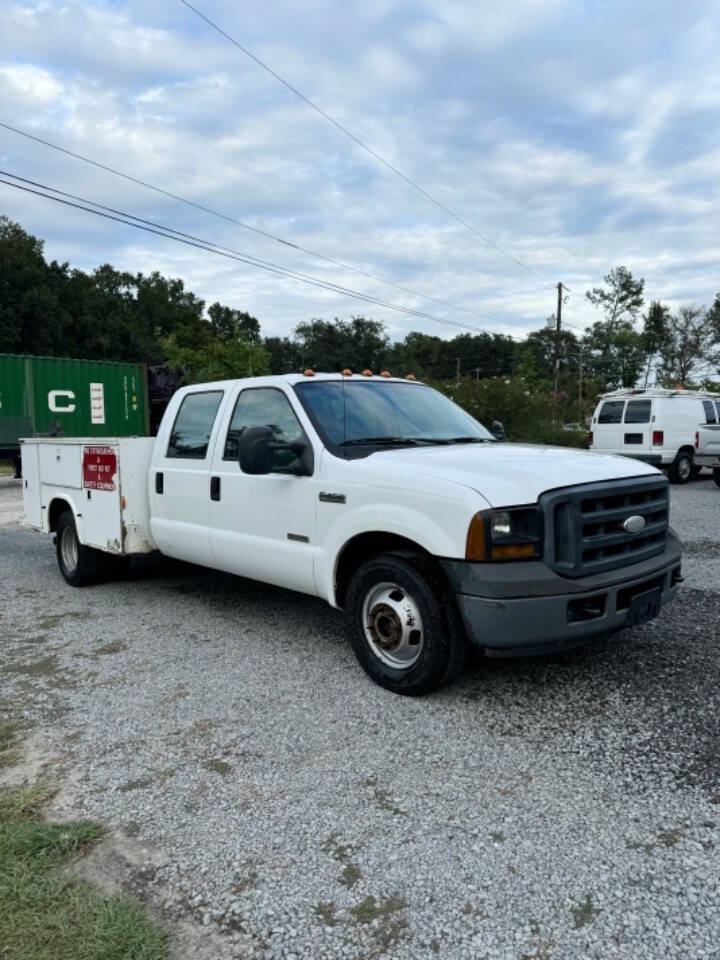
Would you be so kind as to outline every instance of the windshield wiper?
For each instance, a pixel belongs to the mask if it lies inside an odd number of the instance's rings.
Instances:
[[[389,436],[379,436],[377,437],[362,437],[350,439],[341,442],[338,446],[363,445],[361,444],[374,445],[396,445],[400,444],[407,445],[417,445],[419,441],[415,438],[398,436],[397,437]]]
[[[412,439],[419,443],[437,445],[448,445],[462,443],[478,443],[493,442],[487,438],[468,436],[461,436],[459,437],[440,438],[426,437],[413,437]]]

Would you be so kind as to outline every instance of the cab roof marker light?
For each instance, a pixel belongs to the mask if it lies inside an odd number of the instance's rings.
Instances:
[[[352,370],[349,368],[344,368],[341,372],[343,377],[344,376],[352,376]]]
[[[416,378],[414,374],[410,373],[406,375],[405,379],[413,381],[417,379]]]
[[[372,371],[368,369],[366,369],[362,371],[362,375],[366,377],[372,377],[373,375]]]
[[[392,376],[392,375],[389,371],[385,370],[384,370],[380,372],[380,376],[386,378],[388,378]]]
[[[315,374],[314,370],[313,370],[309,368],[304,370],[304,376],[309,377],[313,377]]]

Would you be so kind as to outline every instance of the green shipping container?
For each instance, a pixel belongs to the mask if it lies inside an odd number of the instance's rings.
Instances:
[[[19,437],[58,435],[70,437],[146,436],[148,431],[147,369],[142,365],[112,362],[0,354],[0,457],[13,457],[17,454]]]

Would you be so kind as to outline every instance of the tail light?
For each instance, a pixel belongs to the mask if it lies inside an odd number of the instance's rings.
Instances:
[[[695,444],[694,444],[696,449],[699,449],[699,431],[696,431],[695,434]]]
[[[593,431],[589,431],[588,436],[588,446],[592,446],[594,438],[594,434]]]
[[[660,430],[661,431],[653,431],[652,440],[653,446],[662,446],[664,442],[664,431]]]

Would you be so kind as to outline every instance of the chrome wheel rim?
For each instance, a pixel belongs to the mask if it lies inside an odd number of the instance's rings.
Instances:
[[[686,457],[680,457],[677,467],[680,478],[684,480],[690,477],[692,466],[691,461]]]
[[[396,669],[406,670],[413,666],[420,656],[424,642],[424,633],[422,619],[418,605],[403,587],[391,582],[382,582],[372,587],[366,595],[362,610],[363,627],[368,645],[376,657],[385,664]]]
[[[76,570],[78,562],[78,541],[75,531],[70,527],[65,527],[62,532],[60,543],[61,557],[65,568],[70,574]]]

